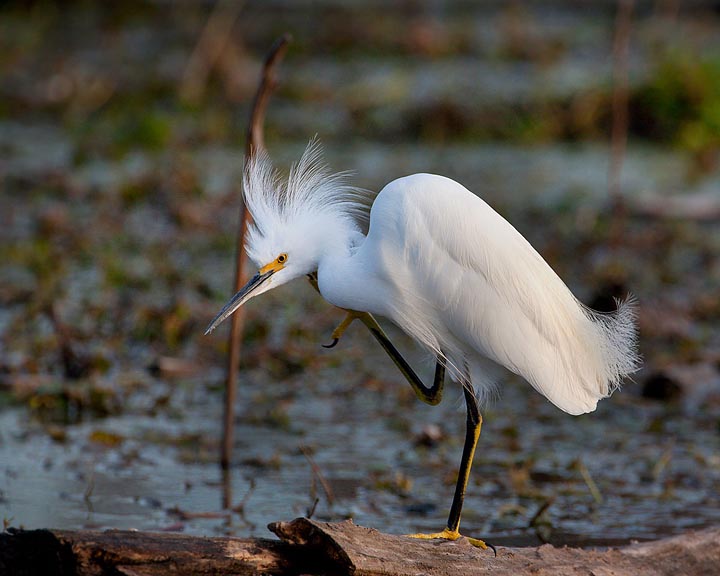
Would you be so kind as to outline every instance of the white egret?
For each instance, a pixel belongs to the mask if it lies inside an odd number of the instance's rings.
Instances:
[[[622,301],[614,314],[595,313],[581,304],[551,268],[515,228],[477,196],[453,180],[438,175],[417,174],[400,178],[386,185],[376,197],[347,185],[347,173],[331,174],[322,160],[320,146],[312,140],[299,162],[291,168],[287,184],[283,185],[263,151],[248,164],[244,178],[244,198],[254,222],[247,235],[247,252],[260,270],[228,303],[207,328],[207,334],[251,298],[306,274],[325,300],[349,313],[333,333],[333,346],[354,319],[361,319],[380,343],[425,403],[438,404],[442,395],[446,370],[462,385],[467,409],[466,437],[453,501],[445,531],[413,537],[457,539],[464,496],[482,421],[478,403],[491,391],[501,367],[521,376],[558,408],[574,416],[595,410],[598,401],[610,395],[624,376],[634,371],[638,364],[633,300]],[[388,318],[435,355],[437,361],[433,385],[426,387],[384,334],[372,315]],[[482,540],[470,539],[474,545],[486,547]]]

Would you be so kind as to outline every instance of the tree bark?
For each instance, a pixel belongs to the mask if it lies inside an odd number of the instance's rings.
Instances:
[[[345,574],[357,576],[399,576],[472,574],[554,576],[610,575],[617,576],[677,576],[720,573],[720,527],[692,532],[658,541],[602,550],[589,550],[545,545],[535,548],[498,548],[497,555],[474,547],[463,539],[453,542],[416,540],[354,525],[351,521],[327,523],[300,518],[290,522],[273,523],[269,527],[281,540],[204,537],[111,530],[103,532],[50,530],[10,531],[0,535],[0,575],[29,576],[75,575],[82,576],[156,576],[162,574],[288,575],[293,574]]]

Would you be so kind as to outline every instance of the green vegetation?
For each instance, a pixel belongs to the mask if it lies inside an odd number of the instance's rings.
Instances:
[[[697,58],[690,55],[669,56],[658,64],[649,78],[635,92],[633,98],[632,117],[635,131],[646,137],[666,142],[690,151],[706,162],[716,163],[720,147],[720,58]]]

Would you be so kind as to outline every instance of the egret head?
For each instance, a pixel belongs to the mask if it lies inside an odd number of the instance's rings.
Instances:
[[[243,182],[243,196],[253,221],[245,239],[247,253],[258,267],[258,271],[242,289],[238,291],[209,325],[206,334],[212,332],[217,326],[251,298],[299,277],[315,272],[322,257],[331,251],[346,250],[353,239],[367,229],[372,196],[369,192],[347,185],[348,172],[332,174],[322,160],[321,148],[317,140],[312,139],[299,162],[291,167],[287,183],[282,183],[264,151],[259,152],[247,165]]]

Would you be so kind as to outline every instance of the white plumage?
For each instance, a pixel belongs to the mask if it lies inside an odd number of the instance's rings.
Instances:
[[[419,173],[392,181],[376,196],[348,185],[346,173],[332,174],[321,161],[319,144],[312,140],[299,163],[291,169],[287,184],[283,185],[263,152],[248,164],[244,182],[244,198],[255,221],[247,236],[248,253],[258,265],[259,271],[224,307],[207,328],[208,333],[252,297],[303,275],[317,276],[317,288],[327,301],[351,312],[333,334],[335,344],[353,318],[361,318],[424,402],[434,404],[441,401],[446,368],[463,385],[467,412],[465,442],[446,530],[438,533],[412,535],[418,538],[459,539],[459,526],[470,470],[482,423],[476,397],[468,387],[472,381],[480,399],[491,391],[500,366],[521,376],[558,408],[575,415],[594,410],[598,401],[612,393],[623,377],[636,369],[634,302],[627,299],[614,314],[601,315],[583,306],[536,251],[505,219],[463,186],[445,177]],[[432,386],[424,385],[369,314],[387,317],[439,358]],[[487,549],[484,541],[470,538],[470,543]]]
[[[521,376],[559,408],[574,415],[594,410],[598,400],[609,395],[624,375],[635,369],[633,316],[631,303],[625,302],[615,314],[603,316],[586,309],[534,249],[505,219],[460,184],[441,176],[420,173],[391,182],[379,194],[372,208],[369,234],[343,268],[360,270],[369,280],[354,284],[356,290],[341,294],[334,288],[337,269],[325,274],[322,262],[319,269],[320,290],[325,298],[337,305],[351,309],[354,298],[373,296],[363,309],[389,318],[427,347],[447,355],[456,378],[463,376],[460,368],[467,363],[480,394],[490,385],[487,359]]]
[[[550,267],[515,228],[478,197],[452,179],[430,174],[417,174],[392,181],[376,197],[347,185],[347,174],[331,174],[321,160],[319,146],[313,140],[299,163],[292,168],[287,185],[282,186],[264,154],[249,164],[244,184],[244,196],[255,223],[248,235],[248,253],[261,268],[282,254],[287,256],[285,264],[217,321],[212,328],[250,297],[302,275],[317,271],[319,290],[327,301],[342,308],[367,312],[388,318],[428,349],[445,357],[452,376],[461,382],[470,376],[481,398],[491,390],[500,366],[523,377],[551,402],[571,415],[593,411],[599,400],[611,394],[623,377],[636,369],[634,302],[627,299],[614,314],[598,314],[582,305]]]

